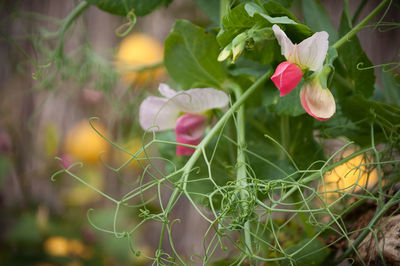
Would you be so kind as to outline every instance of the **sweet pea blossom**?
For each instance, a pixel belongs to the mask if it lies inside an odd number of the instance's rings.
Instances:
[[[201,140],[209,118],[205,112],[208,110],[216,108],[223,108],[228,105],[229,99],[225,92],[211,88],[197,88],[179,92],[175,91],[165,84],[159,84],[159,91],[163,97],[149,96],[140,104],[139,119],[141,127],[145,130],[156,132],[174,129],[176,136],[176,142],[184,144],[195,145],[199,144]],[[176,152],[178,156],[185,155],[190,155],[194,153],[194,148],[178,145]]]
[[[317,119],[321,121],[326,121],[335,113],[336,109],[335,101],[333,96],[329,89],[322,87],[320,82],[318,78],[315,78],[305,84],[301,89],[300,96],[301,104],[308,114]]]
[[[278,42],[281,47],[281,52],[285,57],[287,61],[280,64],[271,78],[274,83],[280,91],[282,96],[288,93],[295,88],[300,81],[302,76],[302,71],[309,70],[316,72],[321,71],[327,52],[329,44],[328,41],[328,33],[324,31],[315,33],[315,34],[298,44],[293,44],[291,40],[287,36],[277,25],[273,25],[272,29]]]
[[[335,113],[336,107],[334,97],[328,88],[324,88],[321,84],[321,80],[326,81],[328,73],[323,73],[323,65],[329,45],[328,40],[328,35],[325,31],[319,32],[304,40],[299,44],[293,44],[283,31],[276,25],[272,26],[276,38],[281,47],[281,53],[288,60],[279,64],[274,74],[271,79],[280,91],[281,97],[293,90],[298,84],[302,77],[303,71],[310,70],[315,72],[311,79],[306,81],[301,89],[300,96],[301,104],[308,114],[321,121],[326,121]]]

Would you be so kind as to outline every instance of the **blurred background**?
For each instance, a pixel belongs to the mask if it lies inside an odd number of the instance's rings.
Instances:
[[[145,17],[139,17],[131,33],[124,37],[119,37],[117,33],[128,19],[106,13],[92,6],[88,8],[74,21],[62,41],[62,24],[80,1],[23,0],[17,1],[2,0],[0,7],[0,138],[0,265],[145,265],[149,263],[143,256],[136,256],[130,249],[138,250],[151,257],[159,240],[160,225],[155,223],[147,225],[130,242],[125,238],[118,239],[93,227],[98,226],[105,230],[112,230],[115,208],[114,204],[67,174],[57,175],[53,182],[50,177],[63,167],[67,167],[77,162],[83,162],[83,167],[75,167],[74,174],[105,193],[119,199],[141,180],[142,167],[135,159],[119,170],[130,158],[128,154],[118,150],[93,130],[89,122],[90,117],[97,117],[92,124],[102,136],[133,153],[137,152],[146,141],[138,124],[138,106],[145,96],[155,92],[160,82],[171,82],[162,66],[163,54],[163,42],[176,19],[187,19],[206,28],[216,26],[203,12],[195,0],[174,0],[167,8],[163,7]],[[202,251],[201,239],[207,226],[186,201],[182,199],[172,215],[182,220],[176,234],[179,238],[175,248],[187,258]],[[399,29],[386,33],[369,26],[358,34],[362,45],[374,65],[398,61],[400,37]],[[139,214],[136,209],[125,208],[120,210],[118,226],[131,228],[139,222]],[[342,9],[342,1],[322,1],[334,24],[338,26]],[[369,0],[360,16],[361,19],[381,1]],[[399,21],[400,16],[393,8],[385,20]],[[295,0],[292,9],[301,20],[302,10]],[[350,9],[354,12],[360,1],[351,1]],[[151,153],[156,156],[157,150],[152,148]],[[149,200],[154,192],[148,191]]]

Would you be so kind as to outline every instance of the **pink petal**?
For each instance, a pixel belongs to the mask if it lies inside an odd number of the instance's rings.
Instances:
[[[179,143],[193,145],[198,145],[202,138],[205,128],[207,120],[207,116],[197,114],[193,114],[187,113],[189,114],[185,114],[178,118],[175,129],[176,138],[176,142]],[[196,149],[189,147],[183,146],[177,145],[176,152],[178,156],[187,155],[192,155]]]
[[[271,78],[271,79],[279,90],[280,90],[280,95],[281,97],[285,95],[291,91],[297,86],[301,79],[303,74],[300,68],[296,65],[292,63],[285,61],[278,65],[275,72]]]
[[[300,95],[301,104],[308,114],[317,119],[321,121],[325,121],[332,117],[336,110],[335,101],[332,94],[329,89],[322,88],[318,81],[312,81],[307,83],[303,86],[301,90]]]
[[[66,154],[60,154],[62,155],[57,156],[63,160],[59,161],[60,164],[63,168],[68,169],[73,163],[71,157]]]

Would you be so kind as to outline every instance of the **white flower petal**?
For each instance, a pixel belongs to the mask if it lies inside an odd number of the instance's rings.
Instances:
[[[168,86],[168,85],[164,83],[160,83],[159,87],[158,89],[161,94],[162,95],[167,98],[171,98],[175,96],[177,93],[177,92]]]
[[[180,92],[174,97],[170,100],[174,101],[181,111],[191,113],[197,113],[209,110],[215,108],[222,108],[227,106],[229,102],[229,97],[225,92],[211,88],[197,88],[184,91]]]
[[[175,128],[175,124],[180,111],[176,104],[170,100],[165,98],[151,96],[148,97],[141,103],[139,113],[139,121],[141,126],[144,130],[157,131],[161,131]]]
[[[310,37],[304,40],[299,44],[297,46],[297,54],[299,62],[298,62],[302,67],[306,67],[313,71],[320,71],[322,68],[327,52],[329,44],[328,39],[329,36],[327,32],[324,31],[316,33]]]
[[[292,62],[291,59],[291,58],[295,56],[295,46],[287,36],[280,28],[278,25],[273,25],[272,28],[274,32],[276,38],[278,42],[281,47],[281,51],[282,55],[284,55],[287,60]]]

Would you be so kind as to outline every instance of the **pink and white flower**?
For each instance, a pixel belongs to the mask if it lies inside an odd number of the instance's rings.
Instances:
[[[229,102],[228,96],[225,92],[211,88],[197,88],[179,92],[175,91],[165,84],[159,84],[159,91],[163,97],[149,96],[141,103],[140,108],[139,120],[141,127],[145,130],[157,132],[174,129],[176,136],[176,142],[184,144],[193,145],[199,144],[201,140],[209,119],[205,111],[216,108],[223,108],[227,106]],[[177,148],[177,156],[190,155],[194,153],[194,148],[178,145]]]
[[[295,88],[300,81],[302,76],[302,71],[309,70],[316,72],[321,71],[327,52],[329,44],[328,40],[329,34],[324,31],[315,33],[315,34],[298,44],[293,44],[291,40],[287,36],[277,25],[273,25],[272,29],[278,42],[281,47],[281,52],[285,57],[287,61],[280,64],[274,74],[271,78],[277,87],[281,92],[281,96],[285,95]],[[284,66],[280,65],[284,64]]]
[[[314,79],[304,85],[301,89],[300,96],[301,104],[308,114],[317,119],[321,121],[325,121],[332,117],[336,110],[335,100],[332,94],[328,88],[323,88],[319,82],[318,78],[314,78]]]
[[[281,97],[293,90],[298,84],[302,77],[303,71],[310,70],[316,72],[312,77],[311,80],[307,80],[301,89],[300,96],[301,103],[306,112],[315,118],[322,121],[328,120],[336,112],[336,107],[334,97],[328,88],[323,88],[319,79],[327,78],[325,74],[321,72],[327,53],[329,44],[328,39],[328,33],[324,31],[316,33],[310,37],[304,40],[299,44],[293,44],[283,31],[276,25],[272,26],[276,38],[281,47],[281,52],[287,60],[279,65],[271,79],[280,91]]]

